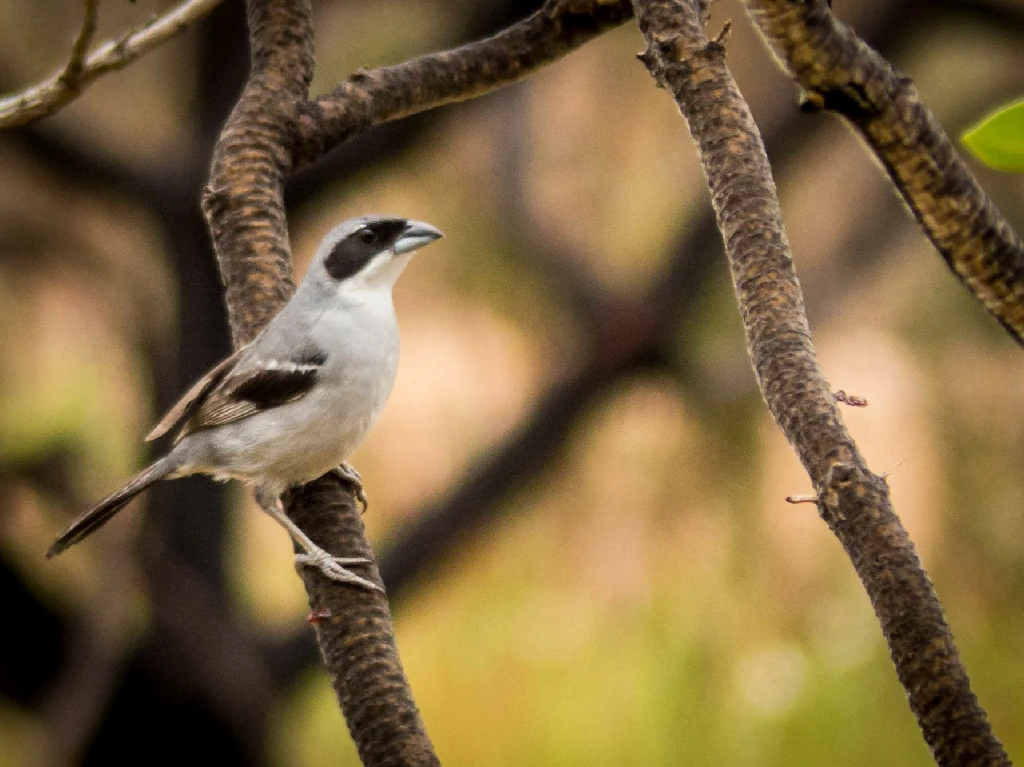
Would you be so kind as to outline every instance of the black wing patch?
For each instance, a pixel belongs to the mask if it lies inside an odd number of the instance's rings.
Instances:
[[[233,398],[253,403],[260,411],[290,402],[306,394],[315,384],[318,374],[319,365],[297,364],[293,367],[270,368],[257,371],[237,383],[232,389]]]
[[[328,358],[326,353],[315,347],[304,347],[286,360],[267,360],[246,371],[226,376],[199,401],[193,404],[175,442],[196,431],[232,423],[266,410],[298,400],[310,391],[316,383],[319,371]]]

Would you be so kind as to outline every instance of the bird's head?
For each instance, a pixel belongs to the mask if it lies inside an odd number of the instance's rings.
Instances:
[[[443,236],[437,228],[423,222],[391,216],[371,215],[347,220],[330,231],[324,238],[310,267],[310,271],[317,280],[348,290],[383,288],[390,290],[415,251]]]

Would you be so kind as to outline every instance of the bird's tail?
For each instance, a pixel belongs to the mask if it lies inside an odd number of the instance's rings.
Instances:
[[[47,558],[52,558],[85,538],[108,521],[137,495],[148,488],[153,483],[164,478],[178,467],[179,462],[166,455],[140,472],[124,485],[100,501],[95,506],[72,521],[45,553]]]

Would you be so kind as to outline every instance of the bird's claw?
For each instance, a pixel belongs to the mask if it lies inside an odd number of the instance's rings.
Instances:
[[[343,462],[332,471],[343,481],[351,485],[356,498],[362,506],[362,513],[365,514],[368,508],[368,499],[365,493],[362,483],[361,475],[356,469],[346,462]]]
[[[302,553],[296,554],[295,561],[299,564],[319,569],[325,576],[335,581],[359,586],[372,591],[384,592],[380,586],[346,569],[345,565],[361,565],[370,564],[371,560],[359,557],[351,558],[345,558],[333,557],[323,550],[310,553]]]

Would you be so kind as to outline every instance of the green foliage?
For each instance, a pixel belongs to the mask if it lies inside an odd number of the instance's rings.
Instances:
[[[1007,172],[1024,173],[1024,98],[1003,107],[986,117],[962,135],[961,141],[976,157],[990,167]]]

